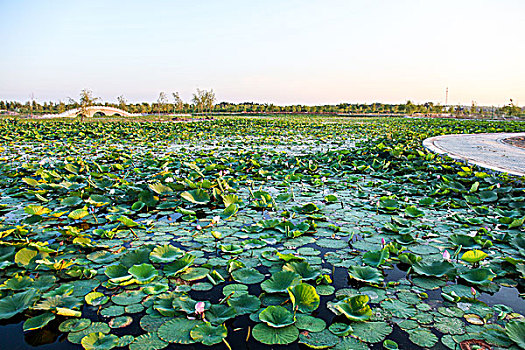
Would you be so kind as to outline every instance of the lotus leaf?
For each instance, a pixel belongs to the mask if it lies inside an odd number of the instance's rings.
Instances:
[[[81,343],[85,350],[108,350],[118,346],[119,344],[118,337],[112,334],[106,334],[100,332],[96,333],[91,333],[82,338]]]
[[[223,325],[214,326],[207,322],[208,323],[200,323],[190,331],[190,335],[192,339],[205,345],[210,346],[222,342],[227,335],[227,328]]]
[[[145,263],[140,265],[134,265],[128,269],[128,273],[133,276],[135,282],[141,284],[145,284],[151,281],[158,275],[158,271],[150,264]]]
[[[392,327],[385,322],[381,321],[375,322],[368,322],[358,323],[352,324],[353,332],[352,334],[359,339],[365,342],[372,343],[378,343],[384,340],[392,331]]]
[[[247,294],[242,294],[238,296],[228,299],[228,304],[235,309],[237,315],[241,315],[256,312],[259,308],[262,302],[257,297]]]
[[[356,280],[364,282],[378,284],[383,281],[383,277],[380,271],[375,268],[370,267],[366,266],[350,266],[348,269],[348,273],[350,277]]]
[[[303,261],[293,261],[286,263],[283,267],[283,271],[291,271],[296,273],[301,276],[304,281],[316,279],[321,273],[321,271],[310,266],[307,262]]]
[[[293,271],[278,271],[269,279],[261,283],[261,287],[265,292],[270,293],[286,293],[288,288],[296,285],[301,282],[301,276]]]
[[[47,312],[42,314],[28,319],[24,322],[23,326],[23,330],[26,331],[39,329],[45,326],[50,322],[55,319],[55,315],[51,312]]]
[[[259,283],[264,280],[264,275],[252,268],[239,268],[241,269],[234,270],[231,274],[233,279],[238,282],[240,283],[247,284],[255,284]]]
[[[413,268],[415,272],[421,275],[429,276],[434,277],[441,277],[448,274],[452,273],[454,270],[454,265],[447,261],[434,261],[429,263],[424,263],[420,262],[413,264]]]
[[[470,283],[478,285],[485,285],[490,283],[496,275],[490,269],[486,268],[475,268],[477,269],[472,269],[464,273],[460,274],[460,277]]]
[[[196,190],[186,191],[182,193],[181,192],[181,197],[187,201],[195,204],[204,205],[210,202],[210,197],[208,193],[205,190],[201,189],[194,189]]]
[[[294,325],[286,326],[288,327],[276,328],[270,327],[264,323],[260,323],[255,325],[252,331],[252,334],[255,339],[260,342],[267,345],[284,345],[289,344],[297,340],[299,333],[298,329]]]
[[[159,246],[155,247],[150,254],[150,260],[154,263],[169,263],[174,261],[179,258],[180,258],[185,254],[181,250],[171,245],[167,244],[168,245]]]
[[[358,295],[343,300],[334,304],[333,305],[333,310],[340,314],[345,315],[350,321],[359,322],[365,321],[369,319],[372,315],[372,311],[369,305],[368,306],[369,298],[367,295]]]
[[[29,307],[35,302],[38,297],[38,293],[35,289],[31,289],[24,292],[20,292],[10,296],[0,299],[0,319],[8,319],[25,310]]]
[[[259,315],[259,319],[266,324],[271,327],[278,328],[285,327],[295,323],[295,318],[293,314],[285,308],[281,306],[269,306],[262,311]]]
[[[310,313],[314,311],[319,307],[320,303],[320,298],[316,291],[314,287],[306,283],[302,283],[295,286],[288,288],[288,292],[293,305],[294,310],[297,310],[304,313]]]
[[[299,336],[299,342],[306,345],[311,348],[318,349],[322,349],[331,348],[340,342],[340,338],[327,330],[324,330],[320,332],[308,333],[301,333]]]
[[[157,333],[160,339],[166,342],[172,343],[183,344],[190,344],[196,342],[190,335],[191,330],[201,323],[201,321],[195,320],[191,320],[184,318],[175,318],[161,325],[158,330]]]

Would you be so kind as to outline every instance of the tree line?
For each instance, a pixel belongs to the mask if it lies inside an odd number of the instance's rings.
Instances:
[[[216,103],[216,97],[214,91],[197,89],[190,102],[183,101],[178,92],[173,92],[170,97],[165,91],[160,93],[158,99],[154,102],[129,103],[123,95],[117,97],[118,103],[103,102],[94,97],[90,90],[85,89],[81,91],[79,102],[69,98],[67,102],[55,102],[51,101],[40,103],[34,100],[23,103],[16,101],[0,101],[0,111],[7,112],[15,112],[22,115],[34,115],[61,113],[74,108],[84,109],[88,106],[96,104],[119,108],[130,113],[163,115],[168,114],[181,114],[238,113],[250,113],[265,114],[276,113],[311,114],[398,115],[431,114],[449,114],[457,116],[478,116],[482,117],[499,116],[525,116],[524,110],[515,104],[512,99],[507,105],[502,107],[484,106],[478,106],[474,103],[470,106],[445,106],[430,102],[419,104],[408,101],[403,104],[388,104],[380,103],[362,104],[342,103],[334,105],[319,105],[315,106],[303,105],[279,105],[264,103],[265,104],[250,102],[236,103],[224,102]]]

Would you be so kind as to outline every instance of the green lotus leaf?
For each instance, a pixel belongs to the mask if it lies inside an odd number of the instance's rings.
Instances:
[[[285,308],[281,306],[269,306],[263,310],[259,315],[259,319],[270,327],[277,328],[289,326],[295,322],[295,318],[293,314]]]
[[[333,323],[329,328],[330,332],[331,332],[336,335],[341,337],[345,337],[349,335],[353,332],[353,328],[349,324],[341,323]]]
[[[368,306],[369,298],[367,295],[357,295],[343,300],[333,304],[329,308],[337,314],[342,314],[346,316],[350,321],[359,322],[365,321],[369,319],[372,315],[372,311],[369,305]]]
[[[190,331],[190,335],[192,339],[205,345],[210,346],[222,342],[227,335],[227,328],[223,325],[213,326],[211,323],[207,322],[205,323],[200,323]]]
[[[68,206],[72,207],[77,206],[83,203],[83,201],[80,197],[76,196],[71,196],[63,199],[62,199],[60,204],[63,206]]]
[[[123,328],[128,326],[133,322],[133,318],[129,316],[119,316],[119,317],[112,318],[108,324],[112,329]]]
[[[417,311],[414,307],[407,304],[399,300],[395,299],[387,299],[381,302],[381,307],[386,310],[390,312],[394,316],[400,318],[407,318],[416,316]]]
[[[82,209],[78,209],[74,210],[68,214],[68,218],[75,220],[79,220],[89,215],[89,212],[84,208],[80,208]]]
[[[293,261],[286,263],[283,267],[283,271],[291,271],[296,273],[301,276],[304,281],[316,279],[321,273],[321,271],[310,266],[307,262],[303,261]]]
[[[188,344],[195,343],[195,340],[190,336],[190,331],[203,321],[191,320],[184,318],[176,318],[164,323],[160,326],[157,332],[159,338],[165,342],[181,344]]]
[[[320,332],[326,328],[326,323],[323,319],[309,315],[298,313],[297,312],[295,326],[301,330],[305,330],[309,332]]]
[[[237,204],[231,204],[225,208],[221,214],[220,212],[220,217],[225,220],[226,220],[234,216],[238,213],[239,207]]]
[[[210,306],[209,310],[205,311],[205,319],[213,324],[218,325],[223,323],[232,318],[236,317],[237,315],[235,308],[222,304],[215,304]]]
[[[117,257],[115,254],[108,251],[102,250],[98,251],[96,251],[87,255],[86,258],[89,260],[98,264],[107,264],[113,262]]]
[[[140,284],[145,284],[151,281],[158,275],[158,271],[150,264],[145,263],[140,265],[134,265],[128,269],[128,273],[132,275],[135,281]]]
[[[38,293],[35,289],[31,289],[24,292],[17,293],[11,296],[5,297],[0,300],[0,319],[8,319],[25,310],[32,305],[38,298]]]
[[[508,337],[517,345],[522,349],[525,349],[525,322],[523,321],[510,321],[512,322],[508,322],[505,326],[505,331]]]
[[[141,302],[145,295],[141,290],[127,290],[129,291],[124,291],[118,294],[111,296],[111,301],[116,304],[119,305],[125,306]]]
[[[68,341],[75,344],[80,344],[82,339],[86,336],[92,333],[96,333],[100,332],[105,334],[109,333],[111,329],[106,323],[102,322],[93,322],[87,327],[75,332],[70,332],[67,337]]]
[[[299,330],[293,325],[287,326],[288,327],[276,328],[270,327],[264,323],[256,324],[252,330],[252,334],[255,339],[260,342],[267,345],[284,345],[289,344],[297,340],[299,334]]]
[[[183,280],[188,281],[194,281],[206,278],[210,271],[208,268],[200,267],[190,267],[192,268],[187,268],[181,276],[180,276]]]
[[[258,298],[252,295],[246,294],[242,294],[236,297],[232,297],[227,301],[229,305],[235,309],[237,315],[242,315],[252,313],[254,313],[260,309],[261,302]]]
[[[118,346],[119,342],[117,336],[112,334],[106,334],[99,332],[97,333],[92,333],[82,338],[81,343],[84,349],[89,350],[109,350],[114,348]]]
[[[398,350],[399,348],[398,344],[392,340],[386,339],[383,343],[383,348],[389,350]]]
[[[159,338],[156,332],[151,332],[146,334],[143,334],[135,338],[133,342],[129,346],[129,350],[158,350],[163,349],[168,346],[168,343],[164,341]]]
[[[381,197],[379,203],[379,208],[389,211],[394,211],[398,209],[399,209],[400,205],[398,201],[394,199],[387,197]]]
[[[28,319],[24,322],[23,326],[23,330],[25,331],[34,330],[42,328],[48,324],[50,322],[55,319],[55,315],[51,312],[47,312],[42,314]]]
[[[272,275],[271,278],[261,283],[261,287],[265,292],[270,293],[286,293],[288,288],[296,285],[301,283],[301,276],[293,271],[279,271]]]
[[[20,264],[18,265],[26,266],[30,264],[34,259],[37,255],[39,253],[35,250],[27,248],[21,248],[15,255],[14,259],[15,263]]]
[[[402,253],[398,255],[399,260],[403,263],[411,265],[418,262],[422,260],[422,257],[418,255],[416,255],[412,253],[406,252],[407,253]]]
[[[106,196],[93,194],[93,195],[90,196],[86,202],[97,207],[104,206],[102,205],[107,205],[111,203],[111,200],[107,197]]]
[[[143,288],[144,293],[148,294],[149,295],[155,295],[163,293],[169,290],[169,286],[167,284],[157,283],[155,284],[149,285]]]
[[[181,197],[187,201],[195,204],[204,205],[210,202],[211,199],[207,191],[206,191],[202,189],[197,189],[193,190],[187,191],[181,193]]]
[[[316,349],[322,349],[331,348],[340,342],[340,338],[327,330],[322,330],[324,331],[309,333],[311,332],[303,333],[299,334],[299,343],[304,344],[311,348]]]
[[[91,325],[91,319],[81,318],[79,319],[69,319],[65,321],[62,322],[59,326],[59,331],[64,332],[77,332],[82,330],[85,329]]]
[[[159,182],[156,182],[158,183],[148,185],[148,188],[159,195],[162,195],[167,194],[173,192],[173,191],[170,187],[163,184]]]
[[[319,307],[320,303],[320,298],[316,291],[314,287],[306,283],[302,283],[295,286],[288,288],[288,292],[292,302],[294,310],[297,310],[304,313],[310,313],[314,311]]]
[[[51,210],[42,206],[38,205],[29,205],[23,209],[26,214],[33,215],[37,215],[41,216],[47,214],[51,212]]]
[[[434,346],[438,341],[438,339],[432,332],[428,330],[423,328],[419,328],[419,329],[409,331],[409,339],[415,344],[422,347],[426,348],[430,348]]]
[[[149,257],[152,262],[157,263],[169,263],[174,261],[180,258],[184,255],[184,252],[178,248],[168,244],[164,245],[158,246],[153,249]]]
[[[478,285],[485,285],[490,283],[496,275],[488,268],[475,268],[477,269],[472,269],[464,273],[460,274],[460,277],[470,283]]]
[[[225,245],[220,245],[220,247],[221,251],[227,254],[231,254],[234,255],[239,254],[243,252],[243,247],[239,245],[232,244],[229,244]]]
[[[109,277],[111,282],[115,283],[119,283],[127,281],[133,277],[128,273],[128,269],[127,267],[120,264],[116,265],[113,265],[107,266],[104,272],[105,275]]]
[[[165,275],[171,277],[171,276],[175,276],[183,272],[191,266],[196,257],[193,255],[189,254],[185,254],[183,257],[178,259],[172,263],[164,266],[164,267],[163,271]]]
[[[128,228],[131,228],[139,226],[139,224],[128,217],[124,215],[123,215],[118,218],[118,221]]]
[[[437,277],[441,277],[448,274],[452,273],[454,270],[454,265],[447,261],[434,261],[430,263],[426,263],[418,262],[413,265],[413,270],[417,273],[421,275]]]
[[[369,343],[377,343],[382,341],[391,333],[393,329],[388,323],[381,321],[375,322],[365,322],[352,324],[353,330],[352,334],[360,340]]]
[[[239,268],[241,269],[234,270],[231,274],[233,279],[238,282],[240,283],[247,284],[255,284],[259,283],[264,280],[264,275],[257,271],[256,269],[252,268]]]
[[[242,200],[235,194],[230,194],[222,196],[223,203],[226,209],[227,208],[233,204],[240,203]]]
[[[108,302],[109,301],[109,297],[100,292],[90,292],[85,296],[85,300],[87,304],[94,306],[99,306],[104,304]]]
[[[377,267],[385,263],[386,259],[390,258],[389,257],[389,253],[388,250],[384,249],[383,250],[375,251],[369,251],[363,254],[362,261],[366,264],[375,267]]]
[[[34,280],[28,276],[23,276],[17,275],[7,280],[1,285],[0,284],[0,289],[18,290],[22,290],[30,288],[34,283]]]
[[[127,251],[122,257],[119,262],[122,265],[128,268],[134,265],[138,265],[149,262],[149,256],[152,250],[145,247],[141,248]]]
[[[414,206],[409,206],[405,208],[405,216],[412,218],[422,217],[426,214],[425,213],[423,210],[419,209]]]
[[[461,260],[465,261],[469,263],[474,264],[478,263],[485,258],[489,255],[484,252],[479,250],[473,249],[475,250],[470,250],[466,252],[461,256]]]
[[[350,277],[356,280],[364,282],[378,284],[383,282],[383,276],[380,271],[374,268],[367,266],[350,266],[348,269],[348,273]]]

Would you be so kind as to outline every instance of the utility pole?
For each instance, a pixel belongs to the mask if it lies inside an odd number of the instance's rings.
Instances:
[[[31,93],[30,100],[30,113],[32,119],[33,116],[33,107],[34,97],[34,93]]]
[[[449,105],[448,104],[448,87],[446,87],[446,95],[445,106]]]

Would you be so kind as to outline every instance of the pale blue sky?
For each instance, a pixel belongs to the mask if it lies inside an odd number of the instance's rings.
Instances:
[[[77,99],[81,89],[88,88],[104,100],[113,101],[122,94],[130,101],[155,101],[160,91],[170,93],[178,90],[187,102],[196,88],[215,90],[218,100],[234,102],[250,101],[283,104],[326,104],[342,102],[404,102],[408,99],[419,102],[445,103],[445,88],[449,86],[449,103],[504,105],[511,97],[521,105],[525,105],[525,0],[428,0],[294,1],[275,0],[255,1],[192,1],[42,0],[38,1],[0,0],[0,99],[27,100],[32,92],[38,101]]]

